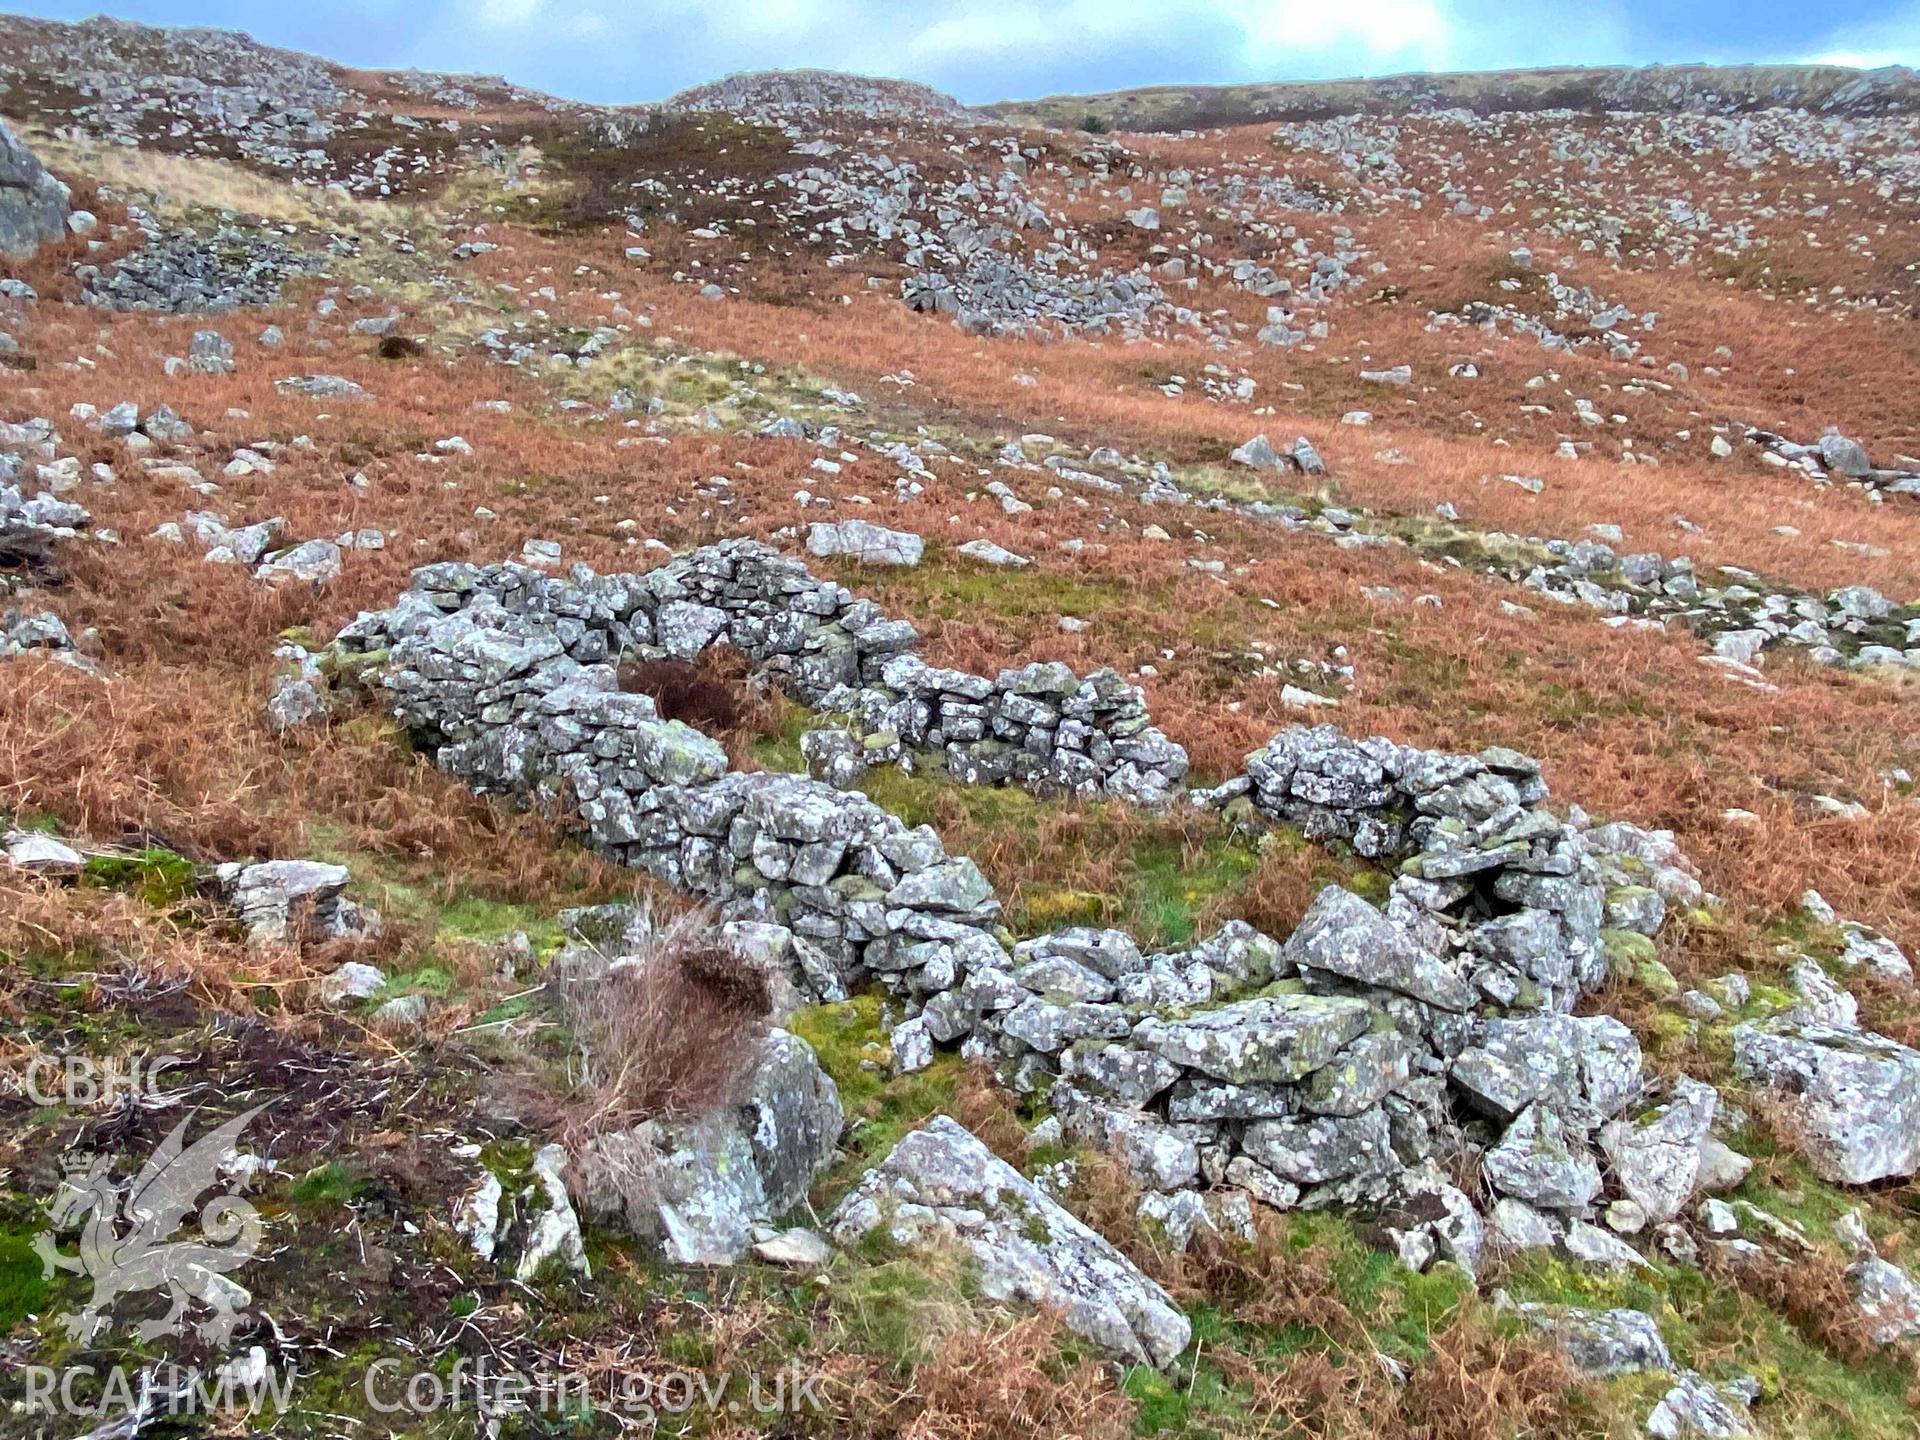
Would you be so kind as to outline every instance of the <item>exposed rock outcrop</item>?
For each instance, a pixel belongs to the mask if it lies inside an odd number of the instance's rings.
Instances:
[[[0,254],[16,258],[32,257],[41,246],[66,237],[70,195],[67,187],[50,174],[15,132],[0,121]]]

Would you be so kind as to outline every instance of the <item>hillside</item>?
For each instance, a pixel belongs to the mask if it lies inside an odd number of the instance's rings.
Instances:
[[[1401,116],[1462,109],[1480,115],[1558,110],[1652,114],[1735,114],[1793,108],[1821,115],[1910,115],[1920,103],[1920,82],[1906,66],[1867,71],[1838,66],[1798,65],[1662,65],[1646,67],[1566,67],[1510,71],[1399,75],[1365,79],[1214,86],[1157,86],[1105,93],[1004,101],[982,109],[1008,124],[1150,132],[1285,121],[1324,120],[1346,115]]]
[[[0,1437],[474,1435],[1618,1437],[1905,1440],[1920,1409],[1920,801],[1920,416],[1920,132],[1903,73],[1733,69],[1423,77],[1210,96],[1173,89],[979,112],[914,83],[801,71],[733,75],[648,106],[590,107],[490,77],[354,70],[219,31],[0,19]]]

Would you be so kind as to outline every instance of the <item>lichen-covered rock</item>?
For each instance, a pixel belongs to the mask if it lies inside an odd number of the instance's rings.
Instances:
[[[597,1218],[621,1218],[631,1233],[653,1245],[674,1264],[729,1265],[743,1258],[754,1242],[756,1230],[801,1204],[814,1177],[834,1157],[844,1120],[837,1089],[805,1041],[778,1028],[770,1033],[747,1081],[742,1100],[686,1121],[648,1121],[630,1131],[599,1137],[591,1143],[581,1165],[589,1180],[589,1209]]]
[[[275,382],[277,388],[288,393],[297,394],[312,399],[356,398],[366,393],[358,383],[337,375],[319,373],[307,375],[284,377]]]
[[[551,1262],[586,1277],[591,1273],[580,1224],[569,1197],[564,1177],[567,1163],[566,1149],[558,1144],[548,1144],[535,1154],[532,1166],[533,1180],[525,1199],[532,1216],[526,1242],[514,1273],[522,1283],[532,1280]]]
[[[1642,1209],[1648,1222],[1658,1224],[1678,1216],[1697,1186],[1702,1160],[1702,1146],[1709,1136],[1720,1098],[1711,1086],[1683,1077],[1675,1083],[1672,1099],[1638,1120],[1616,1120],[1601,1128],[1599,1142],[1621,1191]]]
[[[886,896],[888,905],[959,913],[976,912],[992,902],[992,888],[971,858],[958,857],[946,860],[903,878]]]
[[[452,1221],[454,1230],[468,1241],[474,1253],[482,1259],[493,1260],[503,1227],[501,1205],[505,1190],[497,1176],[487,1172],[476,1185],[457,1202]]]
[[[1887,1178],[1910,1176],[1920,1169],[1920,1053],[1872,1032],[1841,1029],[1782,1016],[1738,1025],[1733,1032],[1735,1074],[1748,1083],[1768,1087],[1781,1095],[1798,1141],[1817,1174],[1830,1182],[1860,1185]]]
[[[1072,927],[1018,943],[1014,950],[1015,963],[1024,965],[1046,962],[1064,962],[1085,968],[1108,982],[1117,982],[1140,972],[1146,963],[1136,942],[1124,932],[1118,930]]]
[[[822,558],[843,557],[852,558],[862,563],[910,567],[918,564],[924,549],[924,542],[918,534],[893,530],[867,521],[849,520],[836,523],[816,522],[810,527],[807,544],[809,552]]]
[[[1353,892],[1335,884],[1324,887],[1283,947],[1283,958],[1301,968],[1323,970],[1360,983],[1398,992],[1448,1011],[1468,1011],[1476,998],[1473,988],[1438,958],[1422,949],[1415,938]]]
[[[1410,1079],[1414,1044],[1399,1030],[1385,1030],[1361,1035],[1338,1053],[1329,1064],[1311,1073],[1299,1088],[1299,1105],[1305,1112],[1350,1117],[1370,1109]]]
[[[1411,1268],[1424,1268],[1434,1260],[1446,1260],[1477,1280],[1490,1238],[1487,1223],[1468,1196],[1444,1177],[1430,1160],[1392,1176],[1388,1201],[1380,1207],[1375,1220],[1393,1240]]]
[[[1297,1185],[1312,1185],[1344,1180],[1374,1178],[1392,1173],[1398,1166],[1391,1147],[1391,1130],[1385,1113],[1377,1109],[1350,1118],[1337,1116],[1305,1116],[1255,1121],[1247,1126],[1240,1142],[1246,1154],[1274,1175]]]
[[[1133,1043],[1177,1064],[1236,1085],[1296,1081],[1331,1062],[1341,1048],[1368,1028],[1371,1014],[1365,1002],[1353,998],[1287,994],[1232,1003],[1178,1020],[1146,1019],[1133,1031]]]
[[[1851,1212],[1836,1223],[1836,1234],[1852,1255],[1845,1275],[1856,1307],[1876,1342],[1884,1346],[1920,1338],[1920,1287],[1906,1271],[1881,1257],[1858,1211]]]
[[[55,876],[77,876],[85,867],[85,859],[79,852],[52,836],[35,831],[8,830],[0,834],[0,849],[9,865],[40,875]]]
[[[304,542],[288,550],[268,557],[256,572],[256,578],[275,586],[299,583],[319,585],[338,577],[342,566],[342,553],[339,546],[332,541],[316,539]]]
[[[265,709],[266,724],[276,734],[285,734],[322,723],[328,718],[330,711],[325,695],[313,682],[301,676],[283,675],[279,679]]]
[[[1576,1218],[1568,1221],[1560,1242],[1568,1256],[1583,1263],[1611,1271],[1641,1270],[1650,1272],[1654,1267],[1644,1256],[1621,1238],[1598,1226]]]
[[[1127,1359],[1165,1368],[1184,1350],[1190,1337],[1190,1324],[1166,1294],[1110,1244],[1064,1209],[950,1118],[939,1115],[908,1136],[841,1203],[830,1221],[833,1239],[844,1248],[877,1229],[900,1245],[958,1244],[978,1264],[982,1289],[989,1297],[1054,1308],[1073,1331]]]
[[[1900,984],[1911,985],[1914,977],[1911,962],[1895,941],[1877,931],[1855,922],[1842,922],[1841,927],[1844,948],[1837,962],[1849,968],[1863,968],[1880,977]]]
[[[30,497],[20,488],[7,482],[7,471],[0,467],[0,562],[12,567],[50,563],[57,543],[75,538],[91,521],[86,508],[42,490]]]
[[[1801,1002],[1792,1011],[1796,1018],[1839,1029],[1852,1029],[1858,1026],[1858,1001],[1850,992],[1833,980],[1816,960],[1802,956],[1789,971],[1789,984]]]
[[[322,1003],[336,1008],[371,998],[385,988],[388,978],[379,968],[362,962],[346,962],[318,983],[317,990]]]
[[[1635,1099],[1641,1089],[1642,1055],[1637,1041],[1624,1024],[1610,1016],[1545,1015],[1536,1017],[1490,1018],[1475,1024],[1471,1043],[1453,1059],[1448,1081],[1476,1107],[1503,1121],[1512,1119],[1538,1101],[1587,1128],[1617,1114]]]
[[[190,342],[188,358],[189,369],[194,373],[214,375],[231,373],[234,369],[234,348],[231,342],[218,332],[211,330],[201,330],[194,333]]]
[[[1513,1307],[1521,1317],[1553,1337],[1575,1368],[1587,1375],[1603,1378],[1649,1370],[1670,1370],[1673,1362],[1656,1321],[1644,1312],[1623,1308],[1596,1310],[1571,1306],[1528,1303]]]
[[[1112,1154],[1136,1184],[1152,1190],[1171,1191],[1193,1183],[1200,1172],[1200,1158],[1194,1142],[1159,1120],[1136,1111],[1113,1107],[1072,1096],[1065,1086],[1055,1086],[1051,1098],[1069,1136]]]
[[[314,861],[280,860],[249,865],[229,864],[217,867],[214,881],[226,893],[246,929],[250,946],[259,949],[295,944],[309,938],[320,940],[365,937],[379,932],[380,916],[346,898],[344,892],[352,876],[346,867]]]
[[[0,122],[0,254],[22,259],[34,255],[41,245],[66,237],[70,194],[66,186],[49,174],[24,143],[4,122]]]
[[[1646,1419],[1646,1430],[1657,1440],[1744,1440],[1755,1433],[1746,1411],[1758,1390],[1757,1383],[1716,1386],[1694,1371],[1681,1371],[1676,1382]]]
[[[1540,1103],[1529,1107],[1510,1125],[1500,1141],[1485,1153],[1482,1163],[1488,1182],[1502,1193],[1548,1210],[1577,1211],[1586,1206],[1600,1190],[1601,1178],[1596,1160],[1553,1110]]]

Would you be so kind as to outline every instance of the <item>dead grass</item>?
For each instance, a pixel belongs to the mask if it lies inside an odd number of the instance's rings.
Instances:
[[[232,211],[272,221],[355,230],[376,229],[393,224],[396,208],[316,186],[295,186],[225,160],[151,149],[112,146],[71,138],[55,138],[42,131],[29,133],[32,145],[44,164],[61,175],[77,174],[149,200],[158,215],[177,219],[189,210]]]
[[[1807,1340],[1842,1362],[1859,1365],[1877,1359],[1884,1352],[1873,1336],[1869,1324],[1856,1307],[1842,1261],[1825,1252],[1798,1256],[1789,1262],[1764,1256],[1750,1260],[1709,1261],[1710,1274],[1780,1313]]]
[[[1287,215],[1313,247],[1347,224],[1393,271],[1323,309],[1333,335],[1309,349],[1237,353],[1270,413],[1161,394],[1146,377],[1197,373],[1216,353],[1195,341],[986,342],[919,315],[770,227],[697,238],[701,220],[766,217],[750,203],[788,149],[717,125],[594,167],[547,144],[527,212],[563,233],[536,233],[497,212],[492,176],[455,176],[440,197],[504,246],[458,272],[473,305],[455,313],[422,283],[426,268],[368,239],[362,263],[387,289],[326,319],[313,312],[319,281],[245,320],[102,314],[75,306],[78,238],[14,267],[44,298],[18,331],[37,368],[9,373],[3,417],[56,416],[69,451],[120,476],[80,494],[120,547],[70,547],[34,582],[114,676],[107,685],[34,660],[0,663],[0,804],[97,839],[163,842],[198,860],[335,853],[431,909],[476,891],[536,907],[630,892],[634,879],[563,843],[554,825],[475,798],[409,751],[372,696],[342,696],[335,725],[283,744],[259,724],[281,635],[321,641],[359,610],[386,606],[421,561],[505,559],[536,535],[600,570],[645,568],[644,536],[681,548],[729,535],[767,537],[830,513],[795,502],[796,489],[940,541],[920,573],[841,577],[924,630],[929,659],[987,672],[1041,658],[1140,676],[1156,718],[1214,779],[1296,715],[1261,668],[1345,649],[1355,686],[1333,718],[1350,731],[1461,751],[1501,742],[1540,756],[1560,799],[1677,833],[1726,909],[1662,949],[1682,983],[1757,964],[1771,919],[1808,885],[1911,946],[1920,931],[1920,813],[1891,773],[1916,769],[1909,690],[1774,660],[1778,694],[1754,695],[1703,670],[1691,638],[1605,630],[1577,611],[1505,612],[1523,593],[1388,549],[1347,550],[1212,511],[1047,499],[1045,473],[994,470],[1036,507],[1011,518],[977,495],[1000,441],[1042,429],[1076,457],[1098,444],[1185,466],[1213,465],[1253,432],[1309,436],[1334,467],[1328,498],[1418,515],[1447,500],[1478,527],[1575,538],[1604,520],[1637,548],[1744,566],[1813,589],[1867,582],[1903,599],[1920,592],[1920,515],[1704,450],[1716,422],[1749,419],[1808,439],[1836,423],[1884,454],[1920,446],[1910,405],[1920,354],[1910,323],[1773,299],[1757,265],[1671,267],[1631,240],[1623,267],[1564,253],[1515,213],[1488,225],[1424,211]],[[1252,1248],[1207,1238],[1175,1258],[1138,1233],[1133,1189],[1096,1161],[1073,1203],[1185,1302],[1321,1342],[1281,1356],[1210,1352],[1259,1434],[1449,1436],[1568,1434],[1588,1398],[1560,1366],[1468,1304],[1435,1330],[1402,1385],[1375,1354],[1373,1310],[1346,1298],[1326,1247],[1289,1246],[1272,1216]],[[834,382],[868,397],[843,423],[950,441],[916,507],[891,504],[892,465],[864,453],[831,478],[807,469],[814,447],[561,411],[555,396],[603,393],[590,366],[557,380],[476,356],[462,339],[538,305],[556,331],[620,324],[665,353],[728,355],[704,369],[784,406],[786,381]],[[839,1428],[852,1434],[1114,1436],[1140,1412],[1042,1316],[989,1330],[938,1328],[910,1366],[842,1356]],[[632,969],[573,996],[567,1019],[586,1043],[579,1125],[603,1129],[723,1097],[766,1007],[725,957],[702,949],[689,962]],[[110,891],[9,880],[0,890],[0,950],[110,988],[122,972],[189,973],[215,1004],[290,994],[330,956],[250,957],[225,933]],[[914,796],[952,851],[974,855],[1013,904],[1052,890],[1112,918],[1149,841],[1191,872],[1217,842],[1206,822],[944,792]],[[1660,317],[1647,367],[1426,327],[1428,310],[1498,296],[1537,310],[1542,296],[1503,256],[1523,238],[1570,278]],[[239,523],[281,514],[297,538],[377,525],[391,538],[322,591],[276,592],[145,536],[209,503]],[[72,155],[123,188],[291,221],[468,234],[453,216],[355,203],[338,212],[235,167],[189,156]],[[627,681],[741,752],[785,725],[718,655]],[[64,419],[74,403],[179,407],[198,433],[173,451],[225,487],[213,498],[145,477],[127,449]],[[1281,935],[1343,863],[1316,848],[1274,844],[1246,882],[1202,905],[1203,926],[1235,913]],[[1273,147],[1271,126],[1151,143],[1160,163],[1204,167],[1229,154],[1328,196],[1356,191],[1335,158]],[[1861,1357],[1830,1261],[1735,1278],[1831,1354]],[[1108,264],[1147,259],[1150,240],[1114,222],[1124,172],[1076,192],[1035,166],[1050,213],[1099,223]],[[1410,157],[1415,183],[1458,182],[1490,192],[1539,170],[1539,139],[1519,131],[1451,165]],[[1873,260],[1765,234],[1799,284],[1902,287],[1888,243]],[[681,1317],[730,1362],[794,1319],[794,1312],[722,1301]],[[678,211],[649,199],[651,264],[629,262],[619,212],[640,169],[665,167],[697,191]],[[1022,1159],[1025,1133],[1010,1099],[969,1070],[951,1108],[1005,1158]],[[434,1012],[441,1041],[500,993],[490,951],[437,950],[460,994]],[[209,322],[239,345],[235,375],[164,377],[160,363]],[[347,327],[392,301],[403,295],[427,352],[387,357]],[[977,535],[1036,558],[1032,571],[979,583],[942,552]],[[276,392],[278,376],[325,370],[359,381],[368,400],[317,404]],[[1259,325],[1266,302],[1210,280],[1179,300]],[[1223,211],[1198,251],[1219,262],[1270,243]],[[270,475],[221,476],[236,445],[294,439]],[[1912,1041],[1911,1005],[1860,986],[1872,1024]],[[1829,178],[1779,164],[1750,183],[1826,195]],[[482,117],[533,134],[546,114],[491,95]],[[1362,385],[1358,370],[1406,361],[1417,375],[1406,393]],[[1822,820],[1806,803],[1816,793],[1861,800],[1866,820]],[[1618,182],[1663,190],[1672,157],[1652,155]],[[365,92],[425,117],[435,108],[370,75]],[[716,276],[742,293],[708,302],[674,273]],[[1574,396],[1625,421],[1575,433]],[[1366,600],[1379,584],[1440,599],[1438,608]],[[41,983],[17,964],[0,968],[19,1008]],[[125,215],[84,183],[75,195],[112,225]],[[403,965],[427,943],[402,925],[389,943]],[[1553,458],[1566,434],[1596,443],[1592,459]],[[1086,180],[1072,136],[1046,152]],[[275,353],[247,341],[266,322],[288,333]],[[1543,478],[1538,497],[1497,480],[1506,470]],[[433,442],[457,432],[475,455],[441,457]],[[1356,405],[1379,413],[1367,430],[1337,424]],[[912,141],[899,153],[938,164],[941,147]],[[1616,463],[1625,437],[1658,466]],[[1891,204],[1858,223],[1912,224]],[[1445,375],[1461,357],[1481,366],[1478,382]]]
[[[731,646],[709,646],[693,659],[666,658],[622,663],[617,674],[621,690],[652,697],[662,719],[681,721],[725,744],[737,768],[747,762],[753,743],[780,734],[785,707],[779,695],[751,678],[751,664]]]
[[[627,1130],[644,1120],[688,1117],[718,1111],[733,1103],[769,1028],[770,978],[719,936],[711,916],[695,911],[656,927],[638,952],[608,958],[557,982],[560,1009],[575,1048],[576,1094],[564,1124],[575,1151],[591,1137]]]
[[[1432,1335],[1427,1360],[1411,1372],[1394,1421],[1382,1433],[1412,1440],[1479,1440],[1486,1436],[1575,1437],[1589,1432],[1568,1402],[1578,1399],[1585,1386],[1565,1359],[1537,1341],[1500,1335],[1482,1309],[1468,1306],[1452,1323]]]
[[[1063,1440],[1118,1440],[1133,1433],[1135,1407],[1113,1389],[1108,1368],[1088,1358],[1061,1359],[1061,1350],[1069,1338],[1057,1318],[1042,1313],[988,1331],[967,1331],[945,1340],[931,1360],[915,1369],[913,1383],[921,1403],[920,1411],[898,1433],[906,1440],[1029,1440],[1038,1435]]]

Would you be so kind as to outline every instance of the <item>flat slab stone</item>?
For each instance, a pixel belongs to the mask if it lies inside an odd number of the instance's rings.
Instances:
[[[1289,994],[1241,1001],[1178,1020],[1147,1019],[1134,1029],[1133,1043],[1182,1066],[1236,1085],[1296,1081],[1331,1062],[1342,1047],[1365,1031],[1370,1023],[1370,1006],[1357,998]]]
[[[849,520],[837,523],[816,522],[810,526],[807,544],[810,553],[819,557],[848,557],[869,564],[915,566],[920,562],[925,543],[918,534],[893,530],[866,521]]]

